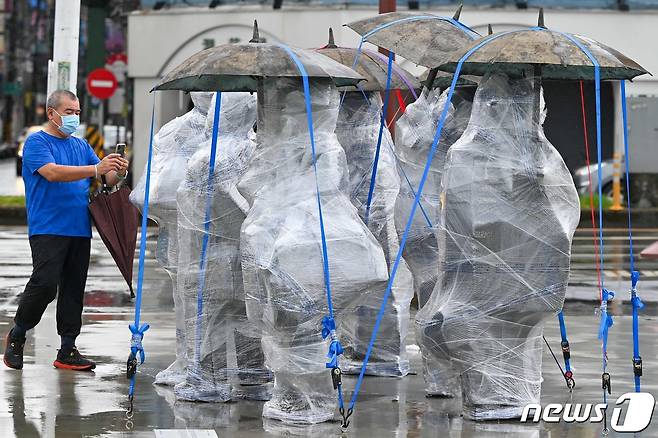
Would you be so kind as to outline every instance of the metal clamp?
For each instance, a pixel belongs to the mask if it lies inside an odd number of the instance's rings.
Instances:
[[[334,389],[334,391],[338,389],[342,382],[342,372],[340,368],[336,367],[331,369],[331,376]]]
[[[606,372],[602,374],[602,388],[604,391],[607,390],[608,394],[611,394],[611,378],[610,374]]]
[[[562,351],[563,355],[565,361],[570,359],[570,346],[568,341],[566,340],[561,342]]]
[[[643,375],[642,368],[642,358],[638,356],[633,358],[633,367],[634,375],[639,377]]]
[[[128,379],[132,379],[135,375],[137,371],[137,367],[138,363],[137,358],[135,355],[131,354],[128,359],[127,362],[127,367],[126,376]]]

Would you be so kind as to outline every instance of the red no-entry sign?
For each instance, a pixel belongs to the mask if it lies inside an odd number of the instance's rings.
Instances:
[[[94,70],[88,75],[86,83],[89,93],[93,96],[99,99],[108,99],[114,94],[117,88],[117,80],[114,74],[109,70],[103,68],[99,68]]]

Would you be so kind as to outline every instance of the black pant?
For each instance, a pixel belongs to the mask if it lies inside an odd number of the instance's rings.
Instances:
[[[31,248],[33,264],[33,272],[20,299],[19,305],[14,321],[25,330],[30,330],[38,324],[49,303],[58,295],[57,308],[57,328],[59,336],[74,337],[79,335],[82,323],[81,318],[83,306],[83,299],[90,257],[90,238],[49,235],[36,235],[29,238]]]

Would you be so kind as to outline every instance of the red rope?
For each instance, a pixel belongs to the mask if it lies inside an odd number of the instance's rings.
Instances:
[[[597,232],[596,228],[595,211],[593,191],[592,181],[590,167],[590,162],[589,147],[586,117],[585,102],[583,85],[583,81],[580,81],[580,90],[584,138],[586,157],[586,163],[588,171],[590,208],[591,212],[592,230],[595,253],[595,261],[597,273],[598,288],[601,300],[602,298],[602,275],[600,265]],[[600,198],[598,202],[603,202]]]

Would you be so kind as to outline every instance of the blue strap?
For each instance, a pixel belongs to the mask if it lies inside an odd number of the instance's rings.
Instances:
[[[384,100],[382,112],[380,119],[380,124],[375,154],[366,206],[364,221],[367,226],[368,224],[370,210],[376,182],[376,178],[381,145],[384,128],[386,124],[386,117],[388,109],[388,105],[390,96],[391,76],[394,56],[393,52],[389,51],[388,60],[386,87],[384,95]]]
[[[293,51],[287,46],[283,44],[276,44],[280,47],[284,49],[295,63],[302,77],[308,127],[312,154],[312,158],[315,177],[316,191],[321,237],[323,264],[324,280],[326,291],[329,316],[333,320],[334,315],[331,291],[330,274],[325,229],[322,208],[321,198],[317,173],[317,163],[312,114],[311,97],[308,76],[305,67]]]
[[[629,244],[629,255],[631,275],[631,293],[632,315],[633,355],[633,361],[634,365],[641,362],[639,343],[639,312],[644,306],[640,298],[637,293],[637,286],[640,276],[639,272],[635,270],[633,244],[631,212],[630,189],[630,165],[627,129],[628,124],[627,119],[627,111],[625,81],[620,81],[622,111],[625,171],[628,222]],[[640,375],[634,371],[635,392],[641,392]]]
[[[215,102],[211,143],[207,184],[205,207],[204,232],[202,241],[201,256],[199,264],[199,271],[197,297],[197,308],[195,338],[195,365],[198,369],[200,362],[202,335],[201,330],[203,318],[203,292],[205,288],[205,273],[207,265],[207,250],[209,239],[209,235],[211,220],[211,212],[212,208],[214,179],[219,127],[220,123],[221,97],[221,92],[216,92]]]
[[[637,283],[639,279],[639,271],[632,271],[632,287],[631,291],[632,299],[631,297],[632,309],[632,316],[633,348],[633,362],[635,367],[638,362],[641,368],[641,360],[639,344],[639,311],[645,306],[637,294]],[[640,375],[634,371],[635,392],[641,392]]]
[[[515,30],[492,35],[488,37],[473,47],[461,58],[457,64],[449,90],[446,103],[443,108],[433,141],[415,199],[400,245],[391,273],[385,294],[381,305],[362,367],[350,404],[350,410],[354,408],[363,380],[372,348],[375,342],[380,323],[383,318],[392,287],[413,220],[429,171],[442,131],[461,70],[465,61],[483,46],[503,36],[528,30]],[[595,67],[595,72],[597,104],[597,142],[599,157],[601,153],[601,133],[600,112],[600,71],[598,62],[585,47],[568,34],[562,34],[577,45],[590,59]],[[547,29],[540,27],[529,28],[534,31],[544,31]],[[607,330],[605,330],[604,353],[605,359],[605,349],[607,345]],[[604,301],[607,305],[607,300],[602,300],[602,308]],[[609,321],[612,325],[612,316]],[[601,184],[598,188],[601,192]],[[599,167],[601,160],[599,158]]]
[[[597,175],[598,179],[599,209],[599,254],[601,271],[604,270],[603,265],[604,261],[603,218],[602,200],[603,196],[602,191],[602,149],[601,122],[600,71],[600,66],[597,60],[587,48],[570,34],[554,31],[553,32],[561,35],[573,42],[588,58],[592,63],[594,67],[595,81],[596,117],[597,143],[597,148],[598,170]],[[604,287],[602,275],[601,282],[601,287]],[[602,303],[605,301],[602,293]]]
[[[520,31],[510,31],[494,35],[476,45],[463,56],[458,63],[448,94],[446,103],[442,111],[432,144],[428,156],[412,207],[391,272],[385,293],[380,307],[360,373],[350,402],[349,409],[353,410],[356,403],[363,380],[371,352],[377,337],[378,330],[384,315],[395,277],[397,272],[413,221],[416,210],[419,204],[423,189],[430,171],[431,163],[435,154],[448,113],[451,102],[463,64],[469,57],[483,46],[496,39],[508,34]]]
[[[400,164],[401,160],[397,155],[394,149],[390,143],[387,143],[389,150],[392,154],[396,162],[398,170],[402,175],[413,194],[415,196],[416,192],[402,165]],[[434,227],[428,215],[423,207],[421,202],[419,206],[429,228]],[[358,83],[357,87],[361,93],[368,105],[371,105],[370,101],[366,93]],[[379,114],[381,118],[383,113],[383,112]]]
[[[561,337],[561,341],[564,343],[568,343],[567,333],[566,328],[563,311],[558,312],[558,318]],[[567,372],[571,372],[570,359],[565,358],[564,360],[565,366],[565,371]]]
[[[145,359],[145,353],[142,342],[145,331],[149,328],[148,324],[140,324],[143,289],[145,258],[149,204],[151,172],[153,153],[153,148],[155,117],[155,94],[152,99],[152,109],[149,139],[148,155],[146,172],[145,189],[143,205],[138,270],[134,317],[134,324],[128,326],[131,333],[131,351],[129,356],[129,360],[136,358],[138,354],[142,364]],[[129,397],[132,399],[134,392],[136,373],[130,378]]]
[[[344,350],[337,337],[332,300],[328,254],[322,207],[317,170],[317,164],[314,134],[310,88],[309,84],[308,75],[304,66],[295,53],[288,46],[281,44],[277,44],[283,48],[295,63],[302,77],[308,128],[311,147],[316,189],[316,195],[318,210],[320,228],[322,251],[324,279],[327,297],[328,315],[323,318],[322,325],[322,336],[325,338],[330,335],[331,340],[327,356],[329,360],[325,366],[328,368],[338,368],[338,357]],[[342,394],[342,383],[337,384],[338,401],[339,407],[342,412],[344,406]]]
[[[338,357],[344,350],[337,337],[336,330],[330,284],[330,277],[327,247],[320,191],[317,173],[317,164],[314,134],[312,112],[311,97],[308,76],[304,66],[297,56],[289,47],[282,44],[277,44],[284,49],[295,63],[302,77],[305,101],[307,120],[311,146],[316,188],[316,191],[321,237],[324,277],[329,315],[324,317],[322,323],[322,334],[324,339],[331,334],[331,340],[327,356],[330,360],[326,365],[327,368],[338,368]],[[343,409],[342,396],[342,388],[340,384],[338,386],[338,393],[339,407]]]

